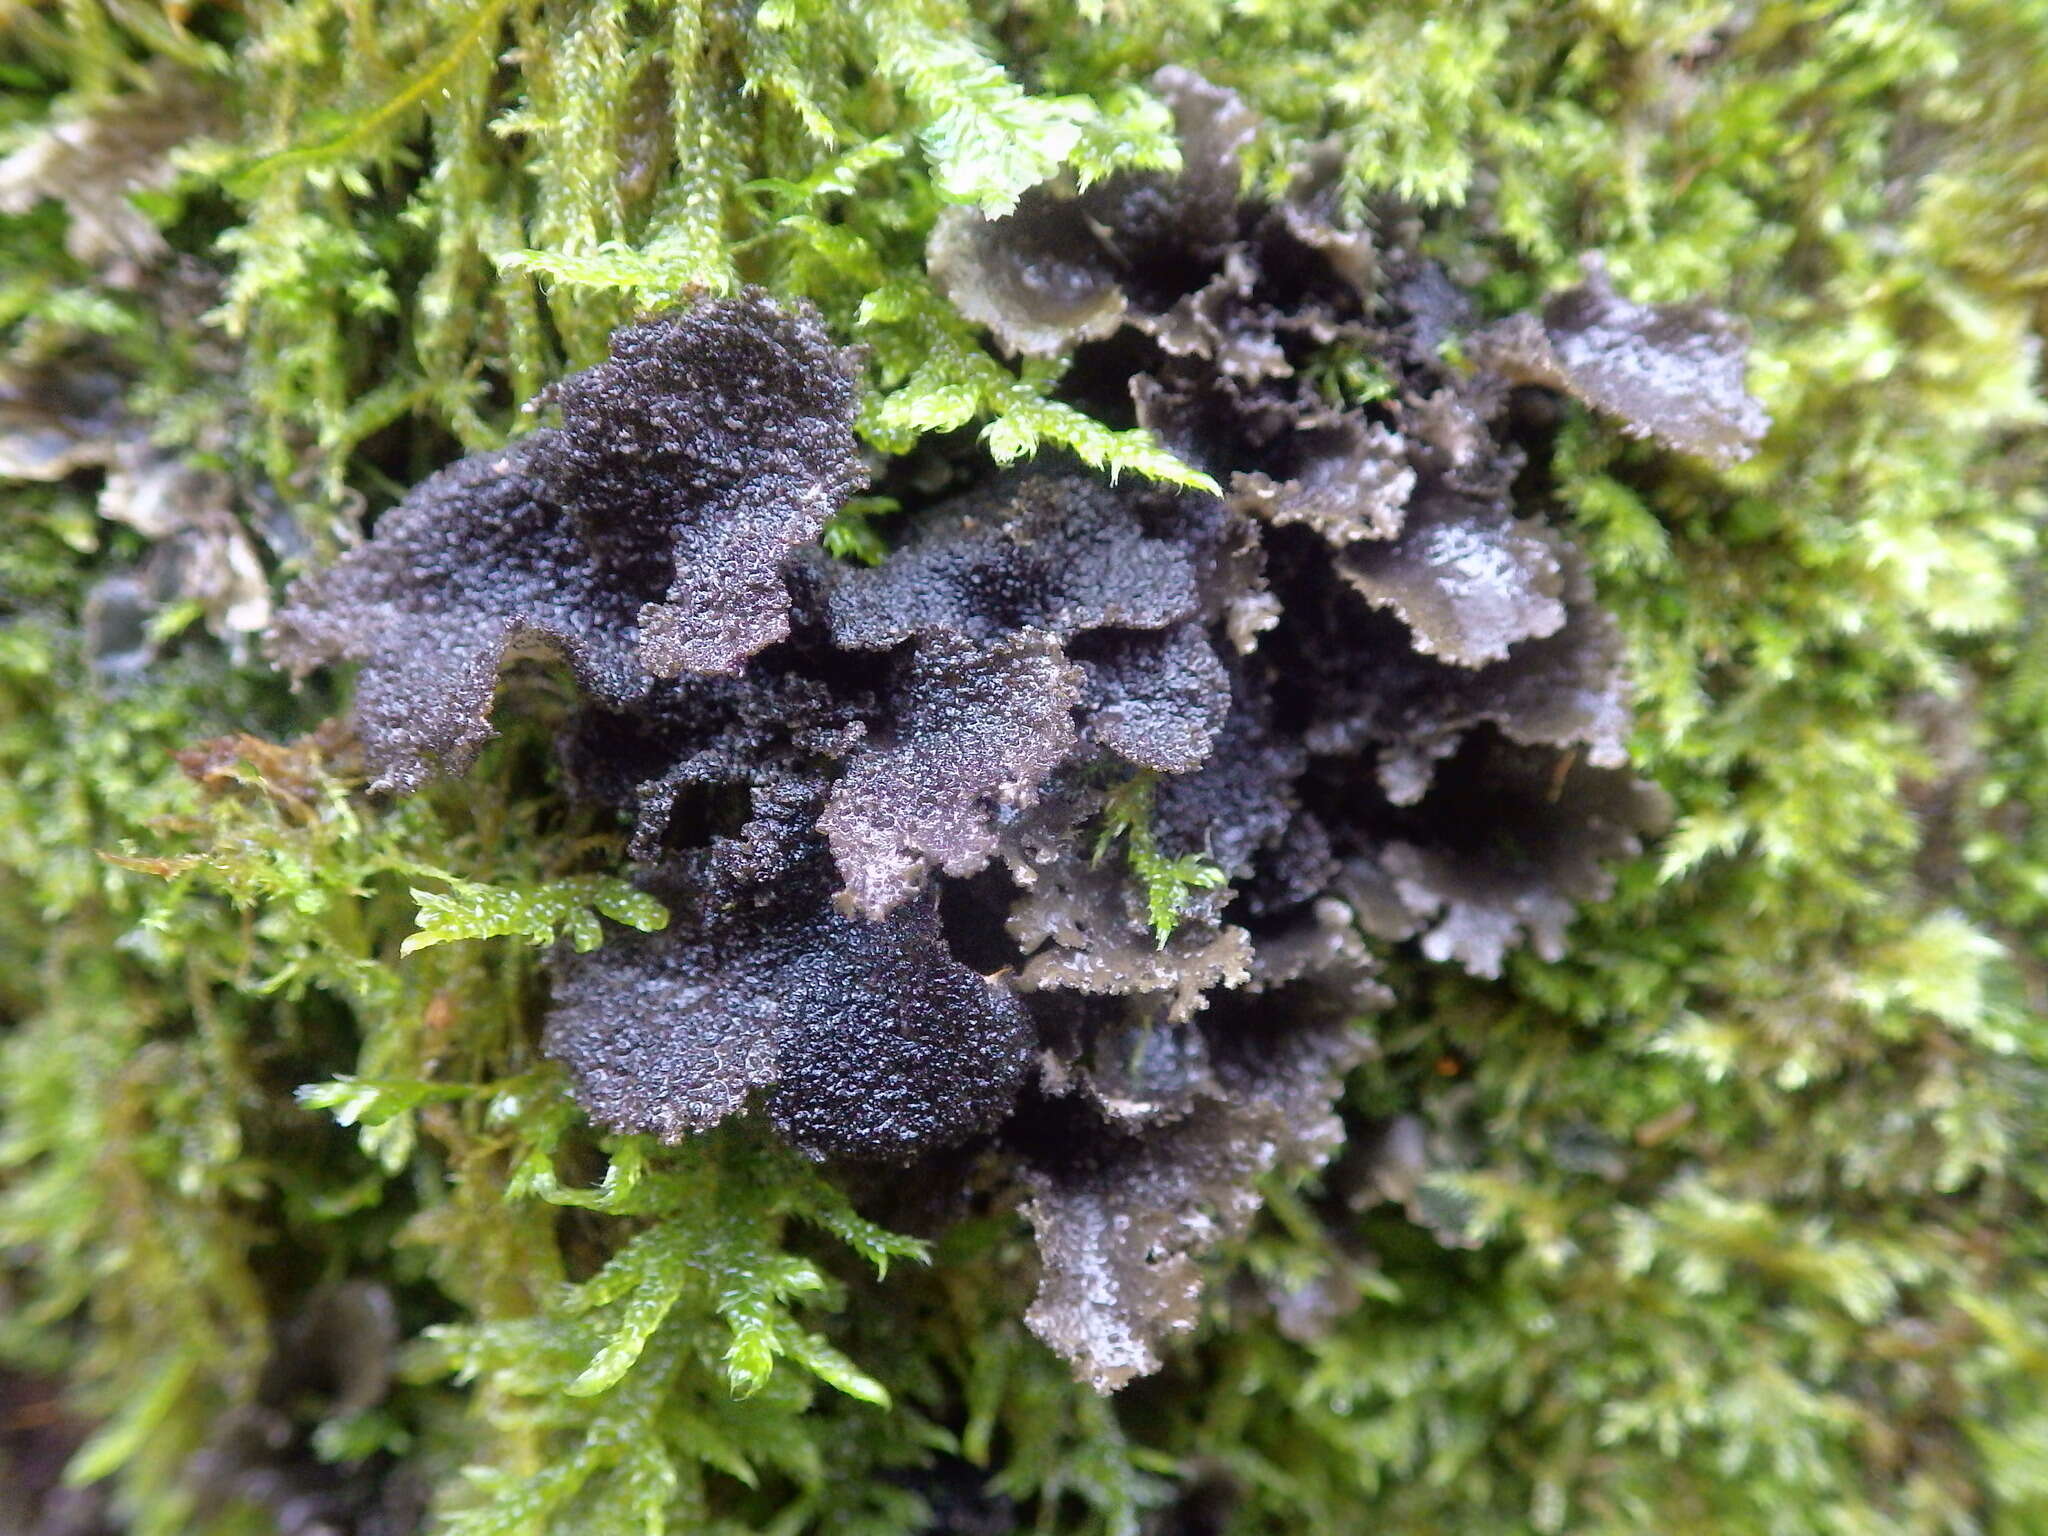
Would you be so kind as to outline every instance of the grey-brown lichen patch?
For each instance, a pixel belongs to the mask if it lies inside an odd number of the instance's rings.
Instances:
[[[1012,241],[983,215],[966,208],[945,209],[935,224],[927,255],[932,277],[964,316],[988,328],[1011,354],[1053,356],[1076,343],[1111,335],[1123,322],[1127,306],[1113,260],[1092,236],[1082,202],[1042,187],[1025,193],[1019,204],[1029,215],[1026,235]]]
[[[1343,761],[1360,756],[1372,763],[1382,791],[1392,805],[1413,805],[1428,788],[1436,765],[1479,725],[1492,725],[1513,742],[1579,751],[1596,767],[1622,767],[1631,712],[1620,635],[1612,619],[1593,604],[1591,586],[1576,555],[1562,546],[1564,623],[1553,635],[1519,641],[1499,662],[1457,667],[1420,651],[1398,618],[1371,608],[1353,591],[1330,584],[1317,558],[1296,542],[1279,550],[1291,621],[1273,646],[1284,682],[1283,709],[1313,716],[1302,732],[1303,743],[1315,756]]]
[[[831,513],[865,481],[852,428],[858,393],[851,356],[829,342],[815,313],[784,308],[756,289],[738,296],[623,329],[613,336],[610,359],[558,383],[543,398],[561,408],[563,428],[532,438],[534,471],[574,519],[598,560],[619,571],[656,557],[667,566],[666,591],[638,611],[640,660],[651,674],[736,673],[750,656],[788,634],[789,597],[783,574],[793,552],[815,543]]]
[[[713,677],[686,677],[659,683],[629,710],[587,706],[573,718],[560,744],[574,792],[630,813],[635,818],[628,853],[648,865],[671,862],[687,849],[691,858],[739,856],[717,832],[731,832],[758,843],[764,832],[753,829],[763,796],[788,792],[822,800],[822,783],[867,735],[876,707],[872,692],[854,687],[830,688],[815,678],[762,665],[748,681]],[[753,811],[729,828],[712,827],[743,800],[753,802]]]
[[[204,615],[207,628],[239,650],[272,621],[270,583],[235,483],[201,453],[172,451],[154,441],[150,422],[135,415],[124,398],[130,382],[110,360],[86,352],[49,359],[35,365],[0,367],[0,480],[58,482],[81,474],[100,473],[97,515],[139,531],[153,546],[138,566],[102,578],[87,599],[86,646],[97,671],[113,677],[140,672],[165,643],[156,626],[168,610],[192,604]]]
[[[1240,158],[1257,124],[1240,99],[1181,67],[1170,66],[1154,75],[1152,85],[1173,109],[1184,156],[1180,174],[1119,175],[1076,195],[1049,186],[1025,193],[1015,213],[995,220],[968,209],[947,209],[935,225],[926,256],[933,279],[964,316],[988,327],[1003,349],[1013,354],[1052,356],[1112,333],[1128,321],[1168,337],[1184,337],[1186,350],[1230,349],[1259,343],[1205,317],[1202,296],[1171,294],[1158,303],[1152,275],[1191,244],[1220,254],[1234,236],[1239,207]],[[1256,366],[1233,353],[1229,367]]]
[[[1279,1166],[1318,1166],[1342,1142],[1342,1126],[1332,1109],[1346,1071],[1369,1052],[1369,1042],[1355,1024],[1311,1008],[1306,1021],[1275,1031],[1241,1017],[1229,1035],[1214,1029],[1196,1067],[1206,1088],[1180,1117],[1132,1133],[1088,1108],[1046,1107],[1038,1142],[1023,1149],[1030,1196],[1023,1207],[1036,1233],[1042,1264],[1040,1286],[1025,1321],[1051,1347],[1074,1363],[1079,1378],[1106,1393],[1158,1368],[1166,1342],[1195,1328],[1204,1283],[1198,1256],[1245,1229],[1261,1204],[1256,1181]]]
[[[1207,1005],[1211,991],[1241,985],[1248,977],[1253,951],[1247,934],[1239,927],[1200,922],[1186,924],[1162,944],[1149,929],[1141,897],[1122,869],[1068,859],[1050,869],[1016,901],[1007,922],[1008,933],[1025,959],[1017,975],[1017,987],[1026,992],[1061,990],[1093,995],[1131,998],[1172,1022],[1183,1021]]]
[[[101,99],[90,109],[61,117],[24,139],[0,163],[0,214],[24,214],[47,198],[61,203],[67,217],[65,244],[68,253],[116,286],[134,287],[147,270],[169,256],[171,249],[154,222],[133,199],[136,194],[163,191],[178,180],[171,153],[182,144],[228,126],[221,99],[202,79],[180,73],[160,63],[148,73],[144,89]]]
[[[1337,565],[1342,578],[1369,601],[1398,615],[1411,631],[1416,650],[1456,665],[1477,666],[1504,659],[1517,643],[1556,633],[1564,625],[1563,572],[1557,537],[1536,521],[1517,518],[1455,493],[1423,496],[1411,507],[1401,536],[1390,544],[1348,544]]]
[[[580,1097],[595,1118],[614,1129],[647,1132],[672,1141],[713,1126],[767,1088],[770,1115],[796,1145],[819,1156],[895,1159],[946,1145],[993,1126],[1007,1110],[1028,1062],[1029,1025],[1021,1004],[948,953],[931,894],[876,922],[835,911],[814,868],[779,899],[729,908],[678,902],[682,916],[661,934],[617,937],[600,952],[559,957],[545,1046],[576,1075]]]
[[[1566,392],[1619,420],[1625,430],[1722,465],[1748,458],[1768,427],[1767,413],[1744,388],[1748,330],[1738,321],[1703,303],[1640,306],[1617,295],[1603,261],[1590,252],[1583,260],[1584,282],[1549,299],[1539,314],[1514,315],[1472,336],[1468,349],[1475,360],[1519,384],[1536,384]]]
[[[0,479],[56,482],[84,469],[111,468],[131,427],[123,407],[124,380],[113,370],[82,362],[72,366],[12,367],[0,371]]]
[[[1400,534],[1417,480],[1401,439],[1385,426],[1368,422],[1357,412],[1333,413],[1326,424],[1304,424],[1296,429],[1301,467],[1296,474],[1278,479],[1264,471],[1238,472],[1231,481],[1232,503],[1279,527],[1300,522],[1339,548],[1366,540],[1391,540]]]
[[[928,635],[915,646],[890,694],[895,712],[872,749],[859,754],[834,788],[820,821],[846,885],[841,899],[849,910],[880,919],[922,888],[933,869],[958,877],[977,873],[997,851],[996,815],[1030,805],[1042,780],[1071,752],[1076,740],[1073,715],[1082,680],[1050,635],[1028,628],[988,646],[943,633]]]
[[[1643,839],[1668,823],[1670,803],[1662,791],[1621,770],[1593,767],[1572,753],[1520,746],[1487,729],[1468,736],[1415,806],[1388,816],[1375,836],[1359,840],[1360,853],[1340,887],[1377,913],[1378,932],[1387,937],[1419,936],[1423,953],[1433,960],[1456,962],[1477,976],[1498,977],[1506,952],[1525,943],[1547,961],[1562,958],[1567,928],[1579,904],[1604,899],[1612,890],[1611,862],[1638,852]]]
[[[813,326],[754,297],[631,332],[613,363],[558,390],[565,424],[428,481],[358,552],[300,587],[275,643],[294,666],[355,657],[364,748],[394,786],[464,760],[482,738],[499,660],[529,641],[564,653],[589,699],[561,740],[572,789],[631,819],[631,853],[673,914],[669,930],[558,958],[546,1042],[601,1125],[681,1137],[760,1103],[792,1143],[819,1157],[910,1163],[941,1147],[1013,1172],[1045,1261],[1031,1326],[1104,1391],[1156,1366],[1168,1340],[1197,1322],[1204,1251],[1246,1226],[1268,1173],[1320,1163],[1343,1130],[1332,1106],[1388,995],[1375,957],[1394,942],[1491,977],[1517,945],[1557,955],[1572,915],[1659,824],[1662,795],[1626,770],[1629,701],[1619,636],[1569,541],[1520,488],[1539,482],[1551,439],[1494,341],[1450,363],[1472,306],[1405,236],[1341,228],[1324,157],[1277,203],[1241,196],[1238,161],[1252,122],[1232,95],[1178,72],[1156,78],[1182,125],[1186,170],[1028,195],[1007,219],[950,214],[931,246],[935,275],[1010,350],[1074,353],[1063,386],[1075,403],[1149,426],[1226,488],[1222,496],[1109,483],[1049,459],[942,494],[909,472],[878,564],[837,566],[807,547],[822,505],[850,485],[843,396]],[[1634,311],[1599,291],[1561,307],[1545,338],[1562,386],[1669,440],[1720,456],[1754,424],[1727,403],[1732,330],[1702,311]],[[1690,358],[1727,429],[1717,435],[1671,405]],[[686,335],[733,376],[701,380]]]

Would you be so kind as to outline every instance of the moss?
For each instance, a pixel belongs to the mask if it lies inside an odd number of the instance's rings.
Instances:
[[[264,1491],[315,1486],[321,1461],[416,1468],[444,1519],[482,1531],[1038,1528],[1239,1530],[2032,1531],[2044,1521],[2043,1099],[2048,657],[2036,615],[2048,226],[2038,202],[2048,17],[2037,3],[1532,5],[1071,3],[700,6],[530,0],[152,9],[87,0],[16,19],[0,77],[5,147],[184,79],[231,124],[135,197],[167,251],[134,282],[76,244],[59,201],[0,214],[0,309],[12,377],[54,362],[112,373],[156,449],[227,476],[252,546],[277,578],[465,448],[497,445],[545,382],[597,359],[613,326],[688,283],[808,298],[837,342],[867,346],[858,429],[898,498],[954,465],[1057,446],[1135,478],[1197,471],[1062,395],[1067,359],[1002,357],[932,284],[923,254],[943,207],[994,217],[1051,172],[1080,186],[1175,154],[1155,69],[1194,64],[1263,113],[1252,176],[1270,194],[1308,141],[1336,138],[1346,212],[1414,235],[1497,319],[1569,286],[1589,248],[1640,304],[1704,296],[1754,327],[1754,386],[1777,423],[1753,460],[1716,470],[1568,409],[1535,494],[1582,552],[1636,679],[1631,759],[1673,797],[1678,820],[1551,960],[1517,951],[1489,981],[1392,949],[1387,1010],[1341,1108],[1355,1150],[1306,1187],[1269,1182],[1263,1215],[1213,1262],[1196,1331],[1155,1377],[1103,1402],[1021,1329],[1031,1279],[1014,1220],[952,1224],[901,1185],[839,1187],[742,1130],[677,1149],[589,1132],[535,1045],[537,951],[514,934],[414,948],[416,889],[540,891],[616,868],[621,830],[565,807],[545,743],[564,685],[546,672],[514,678],[523,717],[460,788],[380,803],[336,742],[291,747],[341,702],[318,687],[298,696],[168,601],[137,680],[97,670],[84,638],[94,592],[152,559],[149,535],[99,516],[100,469],[7,487],[10,535],[0,553],[0,1341],[9,1383],[61,1381],[91,1495],[135,1530],[260,1529]],[[194,1477],[321,1286],[353,1277],[389,1290],[403,1343],[384,1399],[286,1437],[312,1451],[203,1513]],[[187,776],[178,750],[246,730],[269,747]]]

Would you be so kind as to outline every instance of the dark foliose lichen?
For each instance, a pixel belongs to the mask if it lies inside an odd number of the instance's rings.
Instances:
[[[814,315],[788,313],[759,293],[620,330],[609,361],[561,382],[547,396],[562,409],[563,426],[532,433],[504,451],[474,455],[427,481],[380,524],[375,541],[301,584],[272,634],[272,657],[297,673],[336,659],[363,660],[356,711],[379,787],[415,789],[436,764],[458,772],[484,742],[498,669],[507,656],[544,648],[566,658],[586,692],[614,705],[641,699],[658,677],[737,673],[753,654],[787,634],[790,599],[782,570],[794,550],[812,544],[861,477],[852,426],[856,384],[847,357],[828,342]]]
[[[1549,445],[1515,390],[1565,390],[1667,445],[1722,460],[1748,451],[1764,421],[1743,390],[1740,330],[1710,309],[1630,305],[1600,271],[1535,314],[1476,328],[1462,296],[1406,239],[1339,227],[1318,161],[1277,202],[1241,198],[1239,158],[1257,125],[1235,96],[1173,69],[1153,81],[1178,115],[1186,168],[1030,193],[1011,215],[945,214],[929,248],[936,282],[1010,352],[1072,352],[1070,398],[1123,425],[1145,425],[1222,487],[1220,495],[1115,484],[1045,459],[890,519],[894,547],[872,568],[828,561],[814,541],[857,482],[852,369],[812,317],[751,291],[620,331],[611,360],[554,388],[564,422],[429,479],[356,550],[294,590],[272,642],[289,667],[358,660],[357,723],[369,763],[392,789],[471,761],[506,657],[540,649],[566,660],[585,697],[560,739],[573,791],[628,815],[641,881],[671,907],[670,927],[557,958],[546,1042],[601,1125],[678,1139],[760,1102],[790,1141],[818,1157],[1006,1169],[1045,1258],[1032,1327],[1104,1391],[1158,1365],[1162,1341],[1195,1322],[1202,1250],[1249,1222],[1262,1174],[1322,1162],[1343,1135],[1334,1107],[1345,1071],[1371,1049],[1360,1019],[1389,1003],[1372,946],[1415,937],[1425,954],[1491,977],[1516,944],[1556,955],[1572,914],[1663,815],[1660,792],[1626,772],[1628,697],[1617,630],[1523,472]],[[1380,385],[1348,396],[1315,381],[1339,353]]]

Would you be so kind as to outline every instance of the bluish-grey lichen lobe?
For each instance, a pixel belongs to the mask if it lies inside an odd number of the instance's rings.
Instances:
[[[835,786],[819,823],[846,883],[842,905],[871,919],[885,917],[924,888],[933,870],[960,877],[981,871],[997,851],[997,819],[1034,800],[1038,786],[1075,748],[1074,708],[1080,697],[1081,674],[1067,662],[1052,636],[1027,628],[985,645],[942,632],[923,636],[909,649],[890,690],[894,708],[883,738],[856,759]]]
[[[1662,796],[1626,771],[1628,696],[1617,635],[1568,539],[1515,491],[1548,439],[1510,409],[1514,384],[1561,388],[1672,446],[1726,460],[1754,443],[1762,413],[1741,389],[1740,330],[1705,308],[1631,306],[1594,269],[1584,290],[1481,332],[1446,276],[1414,252],[1333,222],[1328,157],[1313,157],[1277,204],[1238,197],[1239,157],[1253,124],[1232,95],[1173,70],[1154,83],[1177,110],[1187,162],[1180,175],[1120,176],[1077,198],[1041,188],[1003,220],[950,212],[932,237],[933,276],[1010,351],[1073,353],[1072,398],[1153,429],[1218,481],[1221,496],[1104,483],[1069,464],[1040,461],[891,518],[893,548],[873,569],[832,564],[812,540],[855,483],[850,368],[809,317],[750,293],[620,332],[611,361],[555,387],[563,424],[430,479],[353,555],[299,587],[274,644],[293,667],[359,659],[358,728],[385,783],[402,788],[474,754],[500,659],[530,641],[565,654],[587,698],[561,737],[571,787],[631,820],[631,854],[674,915],[669,929],[558,959],[546,1043],[600,1124],[676,1139],[759,1103],[792,1143],[820,1157],[905,1162],[969,1142],[1015,1174],[1046,1263],[1031,1326],[1105,1391],[1156,1365],[1165,1338],[1193,1324],[1199,1251],[1250,1219],[1260,1174],[1328,1155],[1342,1073],[1370,1047],[1358,1020],[1388,1002],[1372,950],[1400,940],[1490,977],[1515,945],[1558,954],[1569,919],[1663,816]],[[1322,394],[1310,381],[1335,348],[1383,382],[1367,399]]]
[[[334,661],[360,661],[354,710],[368,765],[379,788],[411,791],[439,770],[462,772],[491,734],[489,716],[500,667],[515,654],[543,651],[565,658],[584,691],[621,706],[645,691],[650,679],[636,662],[632,592],[588,547],[534,468],[540,433],[500,451],[470,457],[430,478],[380,521],[375,539],[296,584],[268,639],[271,657],[297,674]]]

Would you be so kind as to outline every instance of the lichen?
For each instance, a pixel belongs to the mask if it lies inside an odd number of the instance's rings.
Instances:
[[[1469,355],[1514,384],[1536,384],[1563,391],[1620,419],[1627,431],[1722,465],[1737,462],[1752,453],[1769,425],[1761,405],[1744,392],[1748,331],[1736,320],[1700,303],[1644,307],[1617,295],[1603,259],[1589,252],[1583,259],[1584,284],[1551,297],[1539,313],[1511,316],[1470,337]]]
[[[144,88],[49,123],[0,161],[0,214],[23,214],[45,199],[59,201],[66,211],[65,248],[77,260],[100,271],[104,282],[130,289],[142,283],[149,270],[170,258],[171,250],[158,226],[134,201],[136,193],[163,192],[179,179],[171,151],[222,126],[218,102],[199,78],[163,59],[144,76]]]
[[[873,749],[859,754],[833,790],[819,822],[846,884],[842,900],[854,911],[877,920],[922,889],[933,871],[964,877],[984,868],[997,849],[996,817],[1031,803],[1039,785],[1075,746],[1073,711],[1079,696],[1079,677],[1050,636],[1027,628],[996,644],[981,646],[942,634],[918,640],[890,691],[894,708]]]
[[[546,1046],[574,1072],[580,1097],[595,1118],[613,1129],[652,1133],[669,1140],[710,1127],[744,1107],[752,1090],[770,1088],[769,1114],[795,1145],[816,1155],[900,1161],[987,1129],[1002,1117],[1025,1072],[1029,1031],[1023,1010],[1004,990],[953,959],[944,942],[933,892],[877,920],[838,913],[826,897],[820,859],[805,872],[732,911],[677,905],[685,914],[657,936],[619,938],[593,954],[559,960]]]
[[[893,515],[874,563],[834,563],[808,547],[854,488],[844,370],[812,322],[754,292],[621,330],[610,360],[551,389],[564,423],[442,472],[387,517],[364,547],[296,589],[275,646],[292,666],[359,658],[356,728],[389,788],[474,757],[503,659],[534,639],[563,653],[589,702],[563,741],[578,792],[634,814],[639,878],[675,915],[668,929],[557,957],[546,1043],[601,1126],[677,1139],[739,1114],[757,1095],[790,1142],[816,1157],[904,1163],[972,1142],[1022,1182],[1047,1266],[1030,1324],[1103,1391],[1158,1365],[1160,1344],[1192,1323],[1199,1251],[1248,1222],[1262,1174],[1321,1162],[1340,1134],[1329,1107],[1368,1044],[1358,1020],[1388,1001],[1364,939],[1403,940],[1485,976],[1521,941],[1555,958],[1571,914],[1658,822],[1659,796],[1624,770],[1627,697],[1614,634],[1568,541],[1513,491],[1533,447],[1504,409],[1518,373],[1444,362],[1445,279],[1419,254],[1331,225],[1321,164],[1304,165],[1280,202],[1238,197],[1238,160],[1257,123],[1233,95],[1174,69],[1153,82],[1177,110],[1185,168],[1112,176],[1077,198],[1040,188],[1003,216],[954,211],[932,237],[934,273],[1013,350],[1075,347],[1073,397],[1112,398],[1224,486],[1224,495],[1113,485],[1047,461]],[[1638,312],[1603,292],[1553,307],[1554,382],[1677,442],[1723,456],[1743,446],[1756,408],[1743,399],[1733,439],[1673,415],[1687,364],[1726,405],[1733,329],[1706,310]],[[1306,379],[1338,341],[1391,382],[1383,400],[1333,407]]]
[[[548,649],[565,656],[584,690],[621,705],[678,672],[733,673],[755,652],[787,634],[790,597],[782,573],[791,551],[810,544],[859,480],[852,433],[853,386],[843,355],[827,343],[812,316],[786,313],[756,292],[674,317],[620,330],[610,360],[555,386],[563,426],[533,433],[509,449],[470,457],[422,485],[381,527],[378,539],[298,586],[272,637],[272,656],[297,674],[338,658],[367,661],[356,709],[381,787],[417,788],[435,762],[459,772],[489,736],[488,713],[500,666],[509,654]]]

